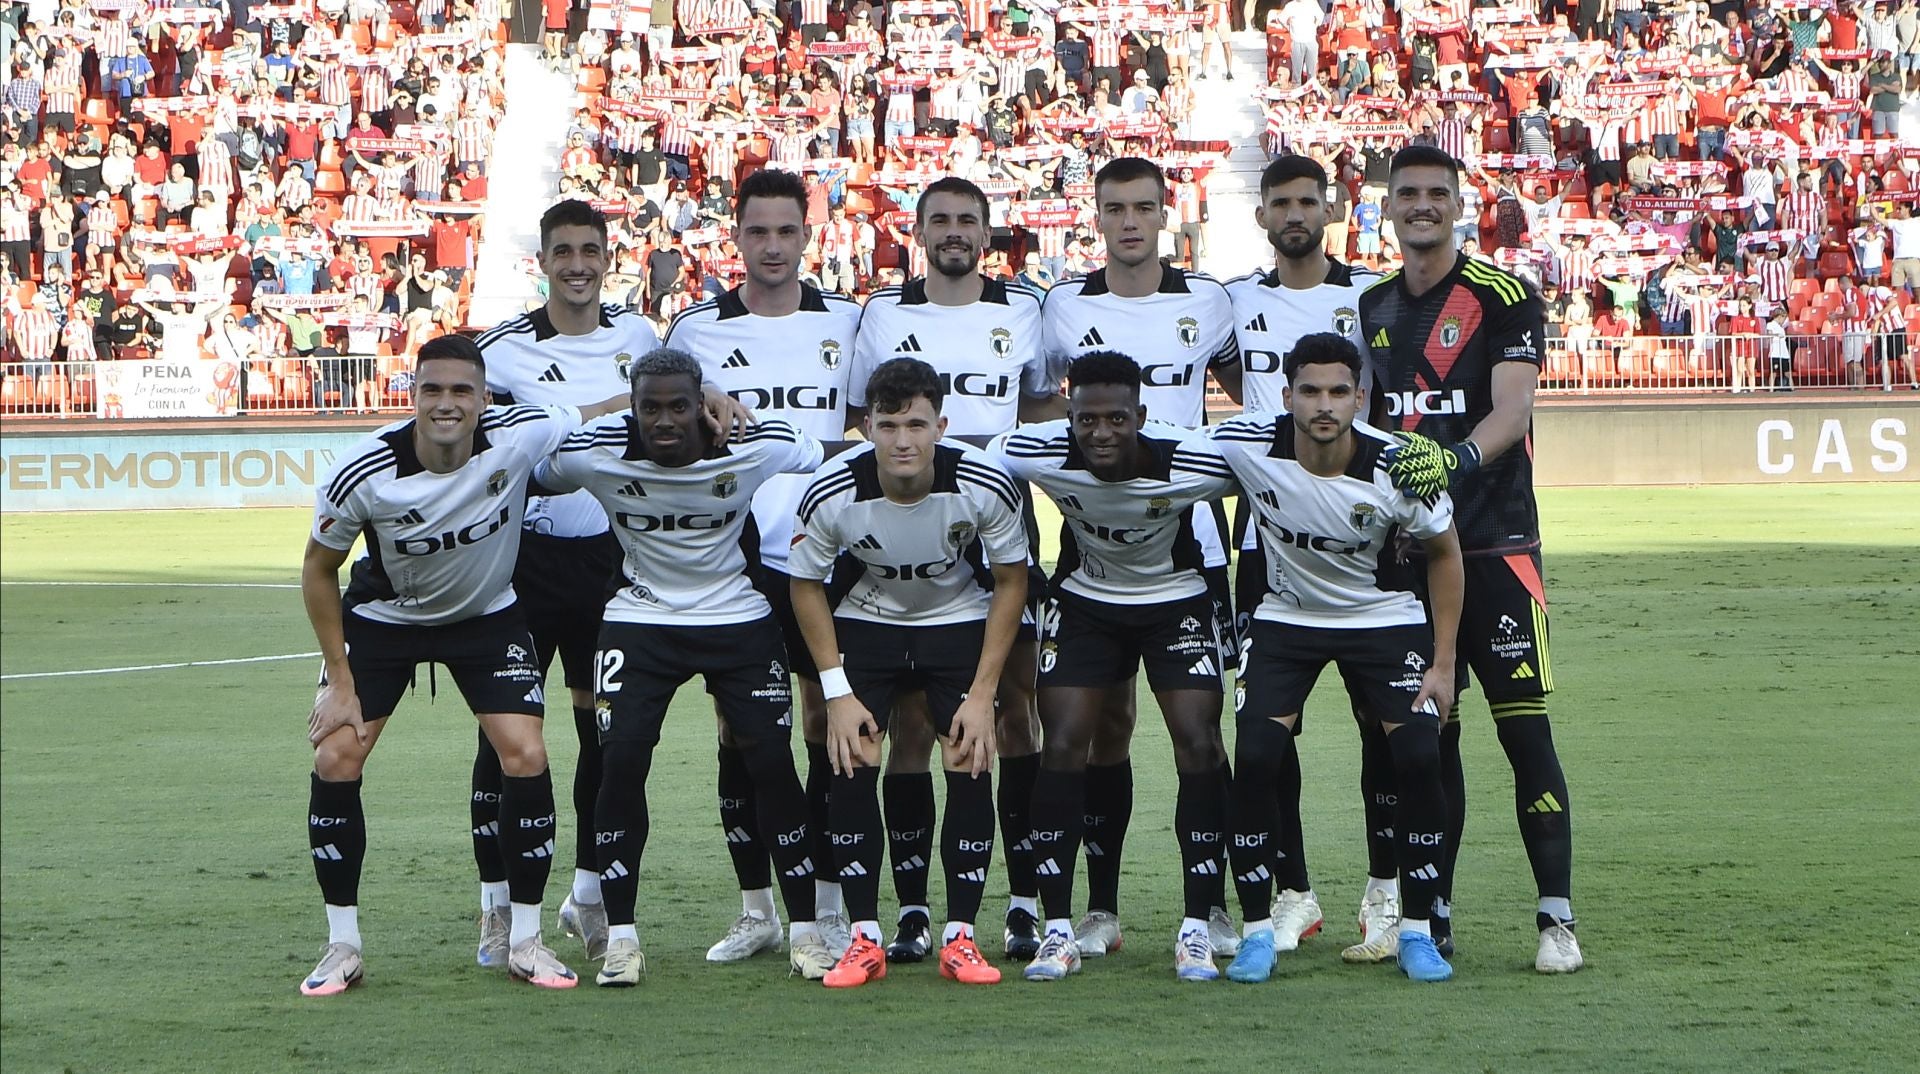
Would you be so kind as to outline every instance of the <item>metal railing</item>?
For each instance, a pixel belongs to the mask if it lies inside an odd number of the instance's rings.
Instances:
[[[1902,388],[1914,383],[1909,355],[1917,347],[1905,329],[1891,333],[1785,335],[1786,359],[1774,359],[1775,340],[1763,334],[1564,338],[1548,340],[1541,376],[1541,391],[1557,395],[1602,394],[1618,392],[1738,392],[1782,387],[1805,388]]]

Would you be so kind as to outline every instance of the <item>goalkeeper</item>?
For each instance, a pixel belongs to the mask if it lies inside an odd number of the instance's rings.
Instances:
[[[1497,735],[1513,771],[1516,816],[1538,890],[1536,968],[1543,973],[1573,972],[1582,965],[1570,902],[1571,852],[1568,791],[1551,736],[1545,700],[1553,685],[1537,513],[1532,487],[1530,422],[1544,336],[1542,303],[1528,285],[1489,262],[1468,257],[1452,248],[1452,228],[1462,211],[1457,164],[1445,151],[1410,145],[1390,161],[1387,208],[1403,250],[1405,265],[1363,293],[1358,304],[1363,334],[1383,383],[1373,401],[1372,425],[1402,432],[1389,472],[1397,486],[1415,496],[1450,491],[1465,565],[1465,597],[1459,633],[1457,692],[1465,692],[1469,668],[1488,698]],[[1442,764],[1452,816],[1444,846],[1457,849],[1465,818],[1457,702],[1442,734]],[[1434,907],[1432,936],[1443,954],[1452,953],[1450,891]],[[1369,833],[1391,828],[1390,821],[1369,816]],[[1381,808],[1368,794],[1369,811]]]

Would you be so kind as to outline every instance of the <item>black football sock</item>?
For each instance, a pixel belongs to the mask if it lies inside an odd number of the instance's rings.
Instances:
[[[498,816],[501,791],[501,772],[497,754],[482,729],[479,733],[479,745],[473,765],[471,779],[470,815],[474,855],[482,883],[503,883],[506,879],[506,869],[500,849]]]
[[[1398,868],[1395,836],[1397,783],[1394,774],[1394,759],[1387,734],[1376,721],[1368,720],[1359,724],[1361,747],[1360,782],[1363,801],[1369,877],[1384,879],[1396,877]]]
[[[1036,779],[1031,810],[1032,840],[1040,899],[1045,919],[1071,919],[1073,912],[1073,885],[1083,828],[1087,778],[1084,771],[1059,771],[1043,768]]]
[[[1395,818],[1398,867],[1402,897],[1402,917],[1416,921],[1428,919],[1441,890],[1445,856],[1446,801],[1442,787],[1438,726],[1432,723],[1416,721],[1403,724],[1388,737],[1397,786],[1398,803]]]
[[[946,801],[941,833],[941,856],[947,882],[947,922],[973,923],[979,911],[992,858],[995,814],[991,774],[974,777],[968,773],[948,771],[946,775]]]
[[[1570,899],[1572,853],[1569,792],[1553,743],[1543,700],[1492,703],[1496,732],[1513,770],[1516,817],[1541,899]],[[1542,929],[1555,923],[1555,916],[1539,912],[1537,922]]]
[[[361,780],[330,782],[313,773],[310,783],[309,838],[316,876],[326,904],[336,906],[356,906],[358,901],[358,888],[366,850],[366,830],[361,798]]]
[[[1436,941],[1451,936],[1450,908],[1453,896],[1452,887],[1466,819],[1466,789],[1461,750],[1462,726],[1457,702],[1450,711],[1450,716],[1440,735],[1440,774],[1447,812],[1447,826],[1445,834],[1443,873],[1439,895],[1440,906],[1431,923]]]
[[[651,828],[646,789],[654,745],[635,741],[617,740],[604,744],[603,761],[608,778],[603,779],[595,804],[597,850],[603,903],[611,925],[631,925],[634,921],[640,863]]]
[[[594,813],[602,772],[602,750],[599,738],[594,707],[573,706],[572,711],[579,749],[572,785],[572,797],[576,820],[576,868],[597,871],[596,827]]]
[[[1280,889],[1304,892],[1311,889],[1305,856],[1300,804],[1302,789],[1302,778],[1296,743],[1294,748],[1285,750],[1274,772],[1274,788],[1280,825],[1276,832],[1274,879]]]
[[[923,773],[889,773],[881,779],[889,854],[897,900],[901,907],[927,905],[936,812],[932,774]]]
[[[825,744],[806,742],[805,747],[807,762],[804,789],[812,852],[821,879],[831,879],[835,871],[836,854],[831,836],[830,800],[834,774]]]
[[[718,765],[717,787],[720,819],[739,889],[743,891],[758,891],[773,886],[767,846],[760,838],[755,783],[742,750],[722,743],[717,749]]]
[[[555,807],[550,769],[528,777],[502,776],[503,787],[499,818],[501,851],[505,859],[510,901],[522,905],[542,904],[555,852]]]
[[[817,872],[806,822],[806,798],[793,764],[787,738],[769,738],[740,751],[752,781],[757,809],[756,823],[761,843],[770,852],[790,922],[809,922],[815,920],[815,883]]]
[[[1180,774],[1175,813],[1175,828],[1182,862],[1184,917],[1208,921],[1211,907],[1222,893],[1220,853],[1226,818],[1221,789],[1222,773],[1216,768],[1206,772]]]
[[[1231,862],[1243,919],[1250,922],[1270,919],[1272,899],[1275,833],[1282,825],[1280,798],[1274,791],[1275,774],[1295,748],[1292,731],[1268,718],[1248,717],[1238,721],[1235,749],[1235,777],[1232,787],[1232,836],[1229,842]]]
[[[834,775],[830,806],[830,817],[836,854],[835,875],[842,886],[843,898],[851,922],[877,921],[879,871],[883,855],[883,832],[878,795],[879,768],[863,765],[854,769],[851,775]]]
[[[1088,877],[1088,909],[1117,914],[1117,898],[1121,857],[1133,807],[1133,774],[1129,758],[1114,765],[1089,765],[1086,771],[1085,832],[1084,839]]]
[[[1035,783],[1041,766],[1041,754],[1035,753],[1027,756],[1001,758],[997,807],[1003,839],[1009,891],[1013,896],[1032,898],[1039,894],[1035,871],[1036,855],[1029,837],[1032,830],[1030,812]]]

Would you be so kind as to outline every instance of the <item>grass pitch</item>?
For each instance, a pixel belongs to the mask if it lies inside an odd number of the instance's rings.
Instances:
[[[475,889],[464,799],[474,731],[454,692],[405,701],[367,772],[370,855],[362,897],[369,980],[338,1000],[304,1000],[294,989],[326,936],[301,825],[310,755],[303,736],[316,662],[302,659],[40,679],[21,674],[300,653],[315,648],[293,588],[188,588],[180,583],[295,583],[305,511],[6,516],[0,531],[0,854],[0,1063],[9,1071],[465,1071],[506,1064],[533,1069],[1099,1069],[1280,1063],[1291,1069],[1911,1071],[1920,1042],[1920,980],[1911,961],[1920,871],[1912,714],[1920,657],[1920,505],[1910,485],[1558,491],[1543,493],[1558,692],[1550,705],[1573,796],[1576,904],[1589,968],[1568,979],[1533,974],[1532,885],[1514,826],[1509,778],[1477,692],[1467,699],[1470,814],[1458,885],[1456,980],[1417,988],[1389,969],[1342,966],[1364,867],[1355,739],[1332,675],[1315,696],[1303,749],[1308,856],[1329,924],[1262,987],[1176,984],[1168,951],[1179,903],[1169,751],[1143,698],[1136,808],[1122,893],[1127,949],[1050,988],[1010,980],[964,993],[922,965],[849,995],[786,979],[783,960],[709,967],[701,954],[738,910],[713,804],[712,714],[696,689],[683,691],[655,764],[639,926],[651,973],[638,990],[543,994],[473,967]],[[574,747],[562,717],[549,737],[563,800]],[[566,882],[556,867],[548,913]]]

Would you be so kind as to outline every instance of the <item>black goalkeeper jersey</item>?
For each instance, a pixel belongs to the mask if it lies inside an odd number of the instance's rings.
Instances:
[[[1461,442],[1491,412],[1493,368],[1501,362],[1522,361],[1539,367],[1544,329],[1543,307],[1537,295],[1520,279],[1490,263],[1458,254],[1454,267],[1441,282],[1419,297],[1408,294],[1402,270],[1390,273],[1359,296],[1359,318],[1373,365],[1385,383],[1371,408],[1376,427],[1416,431],[1444,443]],[[1493,555],[1533,552],[1539,548],[1538,516],[1532,488],[1531,431],[1525,439],[1484,465],[1452,491],[1460,542],[1466,554]]]

